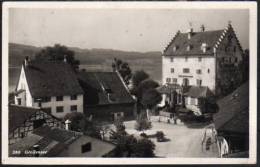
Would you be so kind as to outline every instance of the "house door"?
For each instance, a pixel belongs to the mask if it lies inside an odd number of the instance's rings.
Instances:
[[[189,85],[189,81],[188,78],[183,78],[183,84],[184,86],[188,86]]]

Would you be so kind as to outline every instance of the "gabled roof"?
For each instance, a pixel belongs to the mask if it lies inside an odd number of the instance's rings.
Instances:
[[[217,102],[219,107],[219,112],[214,115],[214,122],[216,130],[219,131],[233,132],[242,133],[248,133],[249,129],[249,82],[247,82],[234,91],[234,92],[223,98]]]
[[[13,105],[9,105],[9,133],[13,131],[17,128],[21,126],[26,120],[30,119],[31,115],[32,116],[38,112],[43,111],[41,112],[45,112],[40,109],[40,108],[29,107],[25,106],[15,105],[11,104]],[[49,115],[55,119],[60,120],[57,118],[52,115]]]
[[[40,110],[36,108],[28,107],[13,105],[9,105],[9,132],[11,132],[21,125],[23,123],[28,119],[34,114],[38,111],[40,111]]]
[[[213,54],[213,48],[216,43],[220,37],[224,30],[218,30],[214,31],[196,32],[193,32],[191,39],[188,39],[188,33],[178,33],[170,43],[165,50],[164,53],[165,56],[172,55],[192,55],[197,54],[206,55]],[[206,43],[208,47],[207,51],[204,54],[201,48],[202,43]],[[187,49],[188,45],[192,45],[190,46],[192,47],[190,51],[187,51]],[[178,46],[177,47],[176,51],[172,51],[174,46]]]
[[[85,103],[87,106],[94,105],[114,104],[127,103],[134,103],[134,100],[128,91],[122,80],[116,72],[89,72],[81,71],[78,75],[79,82],[83,89],[85,93]]]
[[[214,95],[208,87],[202,86],[190,86],[190,87],[186,93],[184,93],[184,95],[195,98],[205,98],[214,96]]]
[[[43,154],[40,156],[49,157],[67,156],[74,157],[100,157],[108,153],[114,149],[115,145],[107,142],[84,135],[80,132],[70,131],[64,129],[58,128],[52,128],[48,126],[43,126],[36,129],[31,133],[17,142],[9,146],[9,153],[13,153],[12,150],[20,150],[22,154],[16,156],[23,157],[34,156],[31,154],[24,154],[24,150],[34,150],[33,145],[39,145],[39,151],[46,151],[46,154]],[[85,153],[81,153],[81,148],[82,144],[87,144],[85,143],[91,142],[92,148],[94,148],[90,151]],[[63,152],[67,150],[69,146],[74,148],[64,155]],[[14,156],[13,155],[10,154],[10,156]]]
[[[33,60],[29,62],[28,66],[23,65],[30,92],[33,97],[57,96],[64,95],[68,95],[83,94],[83,91],[78,83],[76,75],[72,68],[69,64],[62,62],[41,62]]]
[[[162,94],[169,94],[177,90],[177,89],[181,89],[181,86],[178,84],[166,84],[168,85],[163,85],[156,88],[157,91]]]

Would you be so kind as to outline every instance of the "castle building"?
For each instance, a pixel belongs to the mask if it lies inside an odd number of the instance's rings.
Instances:
[[[200,104],[200,96],[201,92],[199,90],[205,91],[207,87],[213,94],[217,96],[226,94],[233,90],[241,84],[242,77],[240,67],[243,56],[243,51],[239,41],[231,24],[229,23],[227,27],[221,30],[215,30],[205,31],[205,28],[202,24],[200,32],[196,32],[191,28],[185,33],[178,31],[163,52],[162,61],[162,85],[173,84],[182,85],[185,87],[201,87],[204,89],[197,89],[197,94],[194,98],[190,97],[184,102],[189,104],[196,105]]]

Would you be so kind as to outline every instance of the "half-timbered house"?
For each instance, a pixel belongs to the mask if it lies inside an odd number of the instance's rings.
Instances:
[[[14,105],[9,105],[9,144],[12,144],[27,136],[29,134],[35,129],[36,129],[44,125],[47,125],[51,127],[58,127],[62,128],[64,127],[61,121],[57,118],[48,113],[47,113],[42,110],[38,108],[33,107],[29,107]]]

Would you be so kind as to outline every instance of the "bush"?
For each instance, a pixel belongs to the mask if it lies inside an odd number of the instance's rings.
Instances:
[[[164,131],[157,131],[156,134],[157,141],[160,142],[164,141],[165,137],[164,139],[165,135],[163,132]]]

